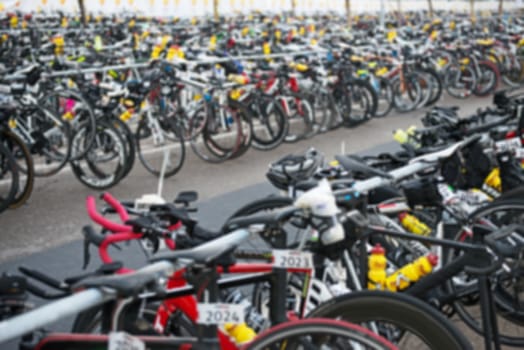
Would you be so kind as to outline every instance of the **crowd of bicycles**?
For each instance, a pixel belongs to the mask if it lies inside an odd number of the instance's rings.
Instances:
[[[2,168],[0,211],[21,206],[30,197],[35,177],[54,175],[67,166],[81,183],[93,189],[104,190],[116,185],[132,171],[137,157],[147,171],[157,176],[172,177],[182,169],[187,147],[206,162],[218,163],[241,156],[249,149],[270,150],[285,142],[296,142],[342,126],[355,127],[374,117],[385,117],[393,110],[404,112],[434,105],[444,92],[457,98],[491,95],[500,85],[519,86],[523,80],[522,57],[522,21],[517,14],[504,18],[493,17],[472,19],[457,14],[439,13],[432,19],[422,12],[388,19],[382,28],[376,17],[364,16],[355,19],[349,32],[345,20],[336,15],[300,16],[269,16],[259,13],[219,19],[156,19],[127,14],[116,17],[87,15],[83,26],[80,17],[59,14],[33,14],[5,13],[0,20],[0,60],[2,64],[0,84],[0,117]]]
[[[339,154],[331,163],[313,147],[299,154],[290,154],[270,164],[265,177],[280,193],[248,202],[214,230],[203,228],[195,213],[198,194],[193,191],[180,192],[173,201],[152,194],[130,201],[120,201],[105,191],[100,197],[106,204],[101,211],[94,196],[86,198],[86,212],[92,223],[82,227],[84,270],[91,266],[93,249],[97,251],[99,267],[61,281],[33,267],[21,266],[18,274],[4,274],[0,279],[0,342],[19,338],[21,349],[132,349],[437,349],[477,349],[450,318],[457,317],[484,341],[485,348],[524,347],[524,238],[523,165],[524,155],[524,95],[518,90],[510,89],[495,93],[493,107],[459,118],[457,108],[433,107],[422,118],[423,127],[394,131],[401,150],[370,156]],[[126,267],[125,255],[119,262],[112,259],[114,248],[129,250],[132,241],[142,249],[148,263],[137,271]],[[69,333],[55,333],[44,329],[53,321],[74,316]],[[30,309],[29,294],[47,300],[43,306]]]

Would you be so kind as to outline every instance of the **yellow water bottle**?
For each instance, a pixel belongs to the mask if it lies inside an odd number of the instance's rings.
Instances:
[[[416,217],[406,212],[399,213],[399,220],[401,224],[405,229],[414,234],[428,236],[431,232],[431,230],[426,224],[422,222]]]
[[[398,129],[394,132],[393,136],[394,140],[398,142],[399,144],[403,144],[408,142],[409,136],[405,131],[401,129]]]
[[[387,260],[385,256],[385,250],[380,244],[376,244],[370,252],[368,259],[368,289],[375,290],[373,289],[383,290],[385,285],[386,277],[386,272]]]
[[[430,253],[426,256],[421,257],[413,262],[402,267],[394,273],[386,278],[386,288],[393,292],[399,291],[405,289],[410,286],[410,284],[415,282],[432,272],[434,266],[436,266],[438,262],[438,256]]]
[[[253,340],[257,335],[255,331],[245,323],[235,324],[229,323],[225,324],[224,328],[228,335],[233,338],[236,344],[242,344],[247,343]]]

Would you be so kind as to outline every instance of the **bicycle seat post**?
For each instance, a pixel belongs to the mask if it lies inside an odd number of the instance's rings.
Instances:
[[[196,297],[198,302],[213,303],[219,302],[219,293],[218,280],[220,276],[217,272],[217,266],[213,264],[213,266],[197,273],[187,278],[188,282],[193,285],[197,292]],[[197,325],[197,335],[199,340],[198,345],[194,347],[197,350],[204,350],[208,349],[213,350],[221,350],[220,343],[218,336],[218,327],[215,325]]]

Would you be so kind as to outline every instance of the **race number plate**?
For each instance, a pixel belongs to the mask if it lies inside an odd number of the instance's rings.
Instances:
[[[313,264],[312,253],[308,252],[293,250],[273,250],[273,255],[274,259],[273,263],[275,267],[280,268],[285,268],[310,269],[314,267]]]
[[[505,140],[497,141],[495,144],[496,150],[499,152],[505,152],[510,150],[514,150],[518,149],[522,147],[520,138],[516,137],[517,138],[513,138]]]
[[[204,325],[222,325],[228,323],[239,324],[244,322],[244,308],[242,305],[238,304],[210,303],[198,303],[198,316],[197,323]]]

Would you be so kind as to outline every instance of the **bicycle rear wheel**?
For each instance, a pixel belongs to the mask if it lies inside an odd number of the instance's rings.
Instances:
[[[434,349],[459,350],[472,349],[471,345],[461,332],[456,329],[452,323],[435,309],[421,301],[410,296],[401,294],[377,291],[357,291],[337,297],[321,305],[310,313],[307,317],[336,318],[378,329],[379,334],[395,344],[401,349]]]
[[[292,350],[307,349],[385,349],[391,350],[396,348],[395,346],[383,338],[360,326],[339,320],[321,319],[307,319],[284,323],[271,328],[260,334],[249,344],[245,348],[245,350],[286,349]]]

